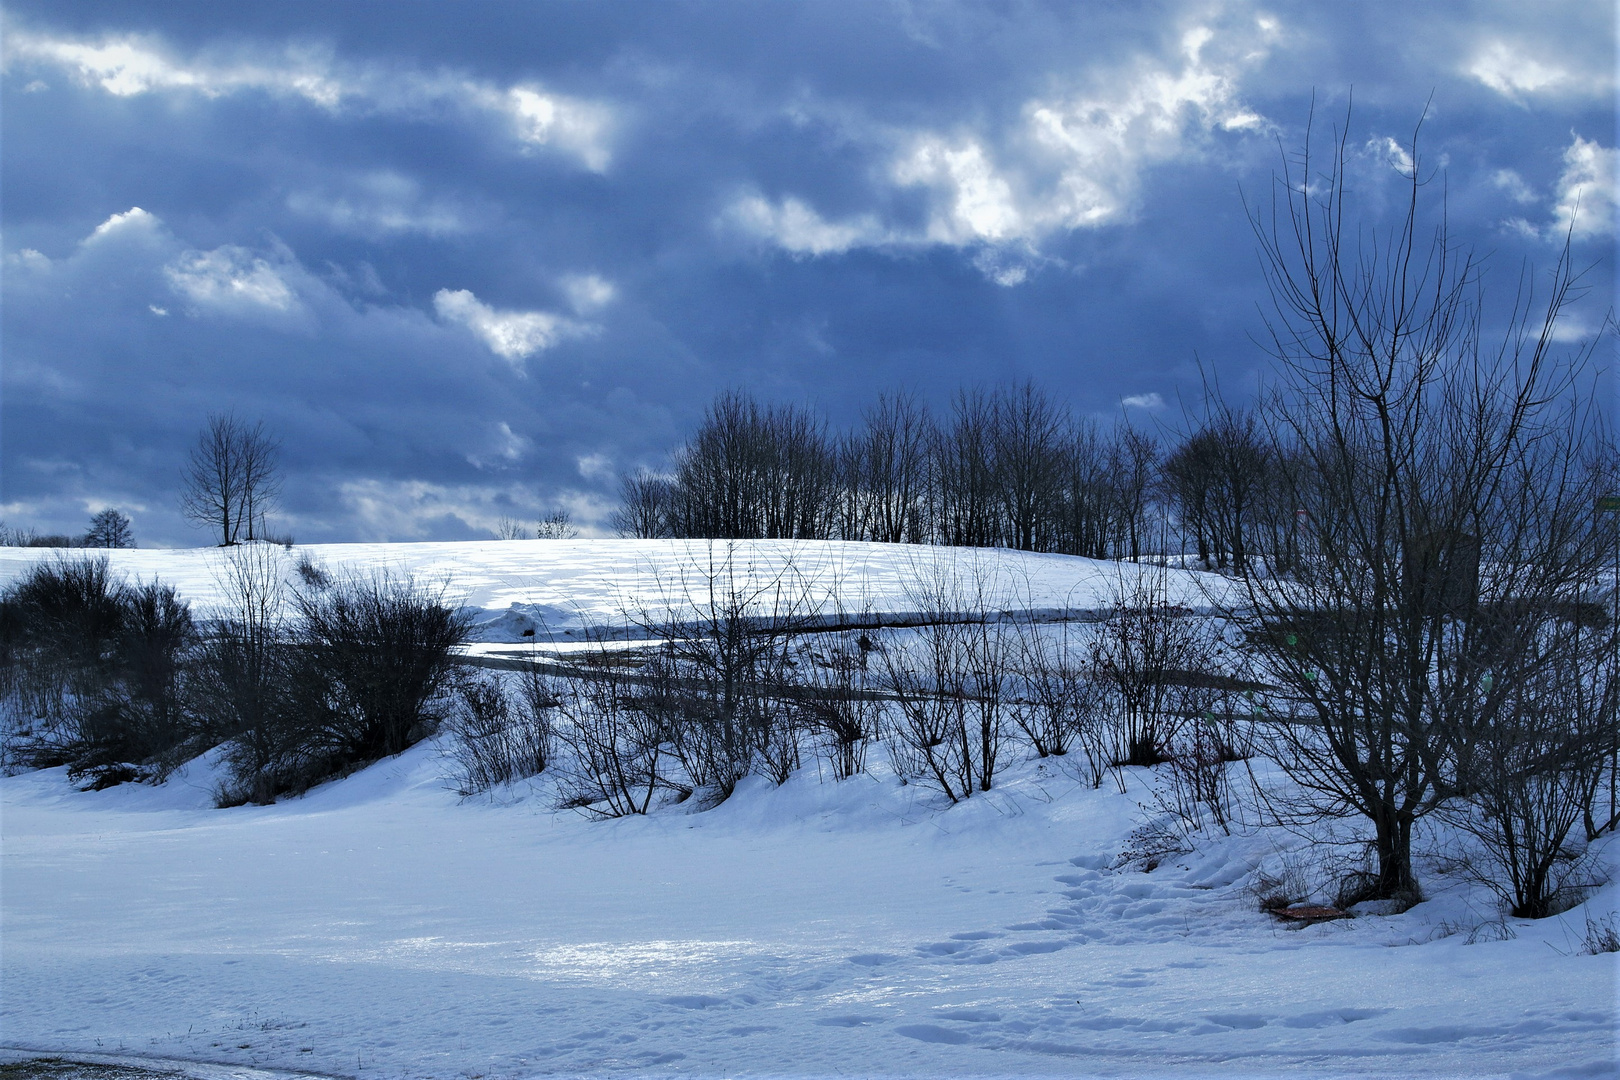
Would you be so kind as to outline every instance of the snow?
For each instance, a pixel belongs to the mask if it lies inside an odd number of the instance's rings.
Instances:
[[[301,557],[336,574],[386,572],[445,587],[450,598],[478,614],[475,641],[525,643],[525,629],[542,639],[622,625],[628,618],[690,615],[689,595],[703,590],[707,573],[729,567],[738,593],[750,594],[783,580],[791,600],[801,588],[818,617],[833,623],[875,612],[899,620],[915,614],[914,584],[939,574],[954,575],[970,586],[982,577],[987,608],[1083,614],[1101,609],[1156,568],[1055,555],[855,542],[777,541],[723,542],[625,539],[309,545],[297,547],[284,556],[288,575]],[[129,549],[59,552],[52,549],[0,548],[0,587],[18,578],[35,564],[61,556],[107,555],[114,570],[135,581],[163,580],[205,618],[229,609],[229,599],[219,573],[228,555],[225,549]],[[1208,610],[1211,595],[1223,595],[1228,583],[1218,575],[1173,569],[1165,573],[1169,600],[1195,610]]]
[[[545,776],[464,801],[450,790],[443,744],[433,741],[276,806],[213,809],[217,769],[205,756],[159,785],[79,792],[58,768],[0,779],[0,1041],[9,1047],[225,1063],[353,1077],[706,1076],[1616,1076],[1617,956],[1580,954],[1585,921],[1620,909],[1620,885],[1608,884],[1566,915],[1536,922],[1500,918],[1490,896],[1427,858],[1419,872],[1430,898],[1409,911],[1290,928],[1257,910],[1256,875],[1303,856],[1299,837],[1272,827],[1212,835],[1151,871],[1118,862],[1150,801],[1151,771],[1127,770],[1127,791],[1087,788],[1055,761],[1016,761],[995,788],[952,807],[889,774],[876,747],[870,774],[836,784],[809,766],[780,788],[751,778],[715,810],[671,806],[645,818],[595,821],[555,808]],[[471,605],[499,614],[520,603],[558,614],[613,612],[636,573],[690,553],[663,542],[552,542],[311,548],[326,565],[454,572]],[[1006,563],[1039,568],[1025,602],[1054,607],[1101,595],[1108,565],[1007,553]],[[214,596],[209,552],[113,552],[114,564],[134,576],[162,576],[201,604]],[[893,609],[901,605],[905,550],[853,544],[836,556]],[[22,560],[0,552],[0,575],[16,575]],[[1595,852],[1611,876],[1620,848]]]

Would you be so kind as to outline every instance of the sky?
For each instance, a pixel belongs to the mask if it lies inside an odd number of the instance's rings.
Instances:
[[[260,422],[280,441],[285,486],[271,529],[306,542],[487,538],[501,520],[567,510],[587,535],[605,530],[623,471],[660,466],[721,390],[813,406],[835,427],[853,423],[881,389],[908,389],[942,410],[958,387],[1034,379],[1081,414],[1174,432],[1209,376],[1239,399],[1266,377],[1264,286],[1246,206],[1263,207],[1314,112],[1317,134],[1344,126],[1357,224],[1374,228],[1396,210],[1419,119],[1418,167],[1445,204],[1453,241],[1484,257],[1488,324],[1509,310],[1522,281],[1543,288],[1567,236],[1586,288],[1557,329],[1564,350],[1596,337],[1595,369],[1606,369],[1616,349],[1601,332],[1616,297],[1616,15],[1611,3],[887,2],[73,3],[8,0],[0,18],[0,515],[8,527],[77,534],[107,506],[128,513],[141,546],[207,543],[178,512],[179,470],[211,413]]]

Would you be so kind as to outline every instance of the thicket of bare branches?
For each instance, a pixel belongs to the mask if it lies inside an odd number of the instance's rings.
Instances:
[[[447,753],[456,768],[455,784],[458,794],[469,796],[512,781],[541,774],[553,761],[555,717],[561,701],[551,679],[533,668],[507,676],[491,672],[464,673],[455,682],[456,699],[444,722],[450,736]]]
[[[953,803],[992,789],[997,769],[1003,762],[1012,726],[1010,697],[1014,637],[1001,625],[990,599],[997,569],[990,562],[949,560],[920,567],[906,597],[920,624],[882,649],[882,685],[892,698],[895,716],[889,732],[891,758],[897,772],[933,785]]]
[[[171,588],[158,582],[131,585],[112,572],[106,557],[59,557],[36,567],[0,595],[0,714],[4,714],[4,765],[34,767],[66,764],[74,777],[87,777],[97,786],[133,778],[161,776],[178,761],[192,731],[182,705],[196,633],[188,611]]]

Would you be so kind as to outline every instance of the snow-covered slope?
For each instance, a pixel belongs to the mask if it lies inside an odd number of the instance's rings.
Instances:
[[[1320,856],[1289,831],[1255,825],[1201,838],[1196,851],[1155,867],[1119,863],[1152,802],[1153,772],[1125,769],[1129,792],[1087,788],[1053,759],[1010,761],[994,789],[948,809],[924,788],[899,782],[874,746],[870,773],[837,784],[810,765],[779,789],[754,777],[713,811],[672,805],[647,818],[594,822],[562,809],[546,776],[464,802],[451,792],[442,743],[431,742],[277,806],[212,809],[216,772],[205,757],[163,784],[78,792],[59,769],[0,779],[0,1045],[230,1062],[353,1077],[1052,1075],[1237,1076],[1615,1076],[1617,955],[1582,955],[1587,918],[1614,919],[1620,887],[1610,883],[1564,916],[1535,922],[1502,919],[1492,895],[1463,876],[1446,836],[1422,837],[1424,902],[1406,913],[1288,928],[1257,910],[1259,875],[1305,874]],[[303,550],[330,570],[387,571],[444,581],[481,614],[486,640],[514,640],[541,619],[558,634],[675,601],[709,572],[709,546],[676,542],[575,542],[331,546]],[[774,582],[789,564],[835,614],[904,616],[937,566],[987,587],[991,607],[1096,610],[1140,569],[1060,557],[847,544],[762,544],[730,551],[739,581]],[[206,614],[221,601],[217,550],[112,552],[115,567],[130,577],[171,581]],[[1193,608],[1219,580],[1174,572],[1170,595]],[[0,583],[51,553],[0,549]],[[1613,841],[1592,864],[1614,874]]]
[[[1145,795],[1139,770],[1131,794],[1085,789],[1049,765],[1021,764],[998,790],[948,810],[886,776],[820,783],[812,770],[779,789],[751,780],[717,810],[597,823],[549,808],[542,787],[461,803],[443,785],[443,763],[431,744],[278,806],[211,810],[204,762],[162,787],[75,792],[58,769],[0,781],[4,839],[2,1043],[56,1050],[116,1051],[248,1063],[358,1077],[1043,1075],[1382,1076],[1613,1075],[1616,957],[1576,954],[1584,913],[1616,906],[1614,886],[1559,920],[1506,923],[1517,939],[1468,942],[1470,927],[1491,918],[1479,894],[1429,873],[1434,898],[1405,914],[1287,929],[1256,910],[1252,873],[1291,838],[1269,832],[1209,840],[1200,852],[1144,872],[1112,869]]]

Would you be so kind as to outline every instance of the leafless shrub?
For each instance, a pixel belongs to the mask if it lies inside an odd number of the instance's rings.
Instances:
[[[381,571],[370,576],[341,578],[326,589],[297,593],[299,655],[305,677],[314,681],[321,708],[310,736],[322,749],[344,764],[364,762],[398,753],[429,732],[436,719],[428,706],[447,687],[452,670],[451,650],[466,637],[467,620],[447,603],[444,591]]]
[[[509,515],[504,515],[498,519],[494,531],[495,539],[503,541],[523,540],[532,538],[529,531],[525,525],[518,519]]]
[[[849,632],[818,641],[804,650],[798,673],[798,709],[808,725],[819,735],[818,749],[830,765],[835,779],[846,779],[864,770],[867,748],[879,733],[882,717],[882,704],[873,691],[874,675],[871,656],[877,646],[867,632]]]
[[[564,509],[557,509],[541,517],[537,523],[536,538],[543,540],[568,540],[578,538],[579,532],[569,512]]]
[[[891,756],[898,773],[931,783],[953,802],[971,797],[974,791],[990,791],[1007,740],[1010,641],[1002,626],[986,615],[993,571],[981,560],[959,567],[955,560],[933,560],[908,585],[907,596],[921,623],[907,640],[892,638],[882,651],[883,686],[892,695],[897,716],[889,734]]]
[[[1498,892],[1515,917],[1542,918],[1578,903],[1586,837],[1580,827],[1613,750],[1616,683],[1611,668],[1613,652],[1611,635],[1570,622],[1554,629],[1515,658],[1536,670],[1497,692],[1494,678],[1487,681],[1478,712],[1464,733],[1468,752],[1460,757],[1456,788],[1467,795],[1442,807],[1445,818],[1480,841],[1489,869],[1484,881]]]
[[[1162,803],[1189,832],[1203,828],[1207,821],[1229,835],[1236,812],[1236,792],[1229,773],[1229,765],[1238,755],[1230,729],[1230,722],[1222,722],[1211,709],[1193,717],[1182,726],[1172,745],[1169,759],[1164,768],[1164,785],[1158,789]]]
[[[34,568],[0,596],[0,707],[5,711],[4,752],[8,768],[67,764],[74,778],[90,777],[98,787],[123,779],[160,778],[174,763],[178,748],[187,743],[190,730],[182,699],[186,672],[193,659],[195,635],[189,610],[169,587],[157,583],[129,586],[111,572],[106,557],[72,559],[62,556]]]
[[[595,817],[618,817],[648,813],[660,791],[673,787],[663,774],[665,726],[655,711],[645,707],[645,686],[632,681],[628,672],[618,664],[587,665],[585,674],[568,685],[559,702],[561,720],[552,731],[563,752],[558,757],[560,804]]]
[[[316,562],[307,551],[300,553],[299,560],[294,568],[301,585],[306,591],[315,592],[323,591],[331,586],[332,580],[330,572]]]
[[[1620,952],[1620,926],[1617,926],[1617,914],[1612,912],[1605,916],[1595,919],[1587,915],[1581,951],[1584,955],[1596,955]]]
[[[794,684],[793,642],[816,618],[813,585],[791,560],[769,570],[731,543],[710,543],[697,555],[658,582],[661,610],[639,609],[628,616],[649,636],[664,638],[664,649],[644,666],[643,677],[649,687],[643,707],[663,725],[669,743],[694,787],[707,789],[707,798],[717,802],[727,798],[739,780],[757,769],[780,784],[799,766],[800,713],[783,696]]]
[[[226,757],[233,776],[224,799],[264,802],[405,749],[432,731],[439,718],[438,701],[450,682],[453,648],[466,634],[466,619],[445,602],[445,592],[385,573],[336,579],[322,588],[305,588],[292,596],[298,619],[287,619],[285,554],[262,544],[232,549],[220,573],[235,608],[213,631],[204,652],[210,675],[201,702],[211,728],[231,743]]]
[[[1121,766],[1150,766],[1172,759],[1173,743],[1186,718],[1204,713],[1213,699],[1212,679],[1218,675],[1223,650],[1205,619],[1191,617],[1193,613],[1170,602],[1167,572],[1145,571],[1132,582],[1120,581],[1106,617],[1091,642],[1091,664],[1097,678],[1107,687],[1118,709],[1112,737],[1111,762]]]
[[[560,703],[547,677],[532,668],[517,675],[516,701],[508,685],[511,680],[489,673],[465,676],[456,682],[457,703],[445,718],[450,737],[448,753],[456,768],[456,791],[464,797],[543,772],[552,761],[553,715]]]
[[[1009,704],[1010,715],[1039,757],[1058,757],[1076,763],[1082,777],[1092,788],[1099,787],[1113,762],[1112,724],[1106,712],[1111,698],[1089,668],[1093,628],[1064,616],[1048,623],[1027,616],[1010,621],[1006,627],[1016,642],[1011,656],[1016,695]]]
[[[228,605],[217,617],[204,636],[200,664],[201,673],[193,700],[200,729],[212,740],[227,742],[225,760],[232,778],[217,791],[216,804],[223,806],[272,801],[277,793],[295,786],[282,760],[282,749],[300,719],[293,691],[295,670],[288,611],[283,551],[264,545],[246,545],[228,550],[213,572]]]

